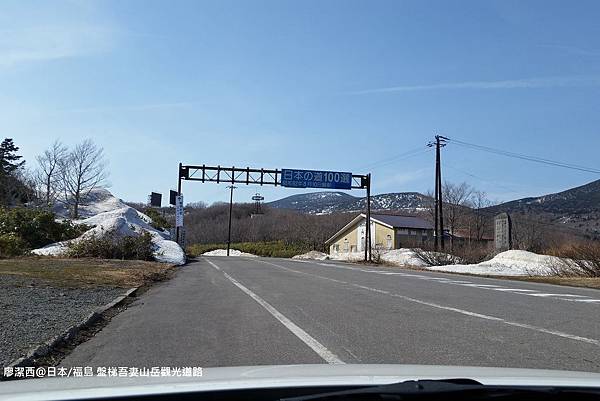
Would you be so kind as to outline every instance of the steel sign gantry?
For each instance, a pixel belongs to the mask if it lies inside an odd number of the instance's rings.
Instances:
[[[247,168],[200,165],[184,165],[179,162],[178,185],[177,195],[181,196],[182,180],[192,181],[234,184],[257,185],[268,185],[299,188],[330,189],[366,189],[367,199],[366,215],[367,219],[366,226],[366,241],[369,245],[365,247],[365,261],[372,261],[371,251],[370,196],[371,174],[359,175],[346,172],[339,172],[310,170]],[[177,241],[180,237],[179,227],[177,227]]]

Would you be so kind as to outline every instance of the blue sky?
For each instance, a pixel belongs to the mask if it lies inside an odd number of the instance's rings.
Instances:
[[[600,113],[600,4],[596,1],[308,1],[64,1],[40,2],[4,0],[0,15],[0,136],[13,138],[32,168],[35,156],[57,138],[70,145],[90,137],[105,149],[109,161],[111,190],[122,199],[142,201],[151,190],[166,193],[176,185],[177,162],[276,168],[329,169],[373,174],[373,192],[426,191],[433,187],[433,152],[426,152],[385,163],[381,161],[423,146],[437,133],[472,143],[598,168]],[[525,162],[448,145],[443,151],[444,177],[454,182],[466,181],[499,201],[557,191],[598,179],[598,175]],[[228,200],[226,185],[183,183],[186,202]],[[271,200],[303,191],[241,186],[235,199],[246,202],[257,190]]]

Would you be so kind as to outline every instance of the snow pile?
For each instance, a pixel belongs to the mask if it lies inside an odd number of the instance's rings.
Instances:
[[[217,250],[209,251],[202,254],[205,256],[227,256],[227,250],[225,249],[218,249]],[[249,253],[242,252],[238,250],[234,249],[230,249],[230,255],[228,256],[235,256],[252,257],[256,257],[256,255]]]
[[[400,249],[395,249],[381,252],[381,260],[384,262],[395,265],[404,266],[411,266],[424,267],[428,265],[416,256],[415,252],[410,249],[406,248],[402,248]]]
[[[155,247],[154,256],[156,261],[181,265],[185,263],[185,253],[177,243],[168,239],[170,233],[158,230],[150,226],[151,218],[127,205],[108,191],[104,189],[95,189],[86,200],[86,205],[80,208],[81,216],[86,218],[73,221],[77,224],[84,224],[93,227],[78,238],[68,241],[51,244],[45,247],[33,250],[32,253],[39,255],[58,256],[63,255],[68,249],[69,242],[101,235],[106,232],[113,231],[121,236],[132,236],[139,235],[145,231],[149,232],[152,237],[152,241]],[[68,212],[63,206],[55,207],[55,213],[66,218]]]
[[[120,199],[115,197],[107,190],[103,188],[95,188],[90,192],[86,198],[85,204],[79,205],[78,212],[80,218],[86,218],[94,216],[101,213],[111,211],[125,207],[129,207]],[[53,208],[53,212],[58,216],[68,218],[69,216],[69,211],[67,205],[60,203],[56,203]],[[144,215],[146,219],[151,220],[146,216]]]
[[[325,253],[313,250],[303,254],[293,256],[292,259],[302,259],[321,260],[325,260],[329,259],[329,256]]]
[[[400,266],[412,266],[423,267],[427,265],[420,259],[416,255],[411,249],[405,248],[400,249],[384,250],[378,250],[380,251],[373,250],[373,257],[375,257],[375,252],[379,252],[381,261],[390,264]],[[333,253],[328,257],[333,260],[354,261],[364,261],[364,251],[361,252],[341,252]]]
[[[518,250],[511,250],[500,253],[490,260],[477,264],[460,264],[440,266],[429,266],[417,256],[413,250],[405,248],[400,249],[388,250],[380,251],[380,257],[382,262],[397,266],[411,266],[424,268],[428,270],[447,272],[487,275],[515,276],[546,275],[552,274],[552,266],[556,266],[561,262],[561,258],[545,255],[541,255],[526,251]],[[352,261],[360,261],[364,260],[364,252],[357,252],[347,253],[342,252],[330,254],[330,259]]]
[[[432,270],[450,272],[489,275],[517,276],[540,275],[547,275],[552,273],[551,267],[560,263],[561,259],[557,257],[545,255],[541,255],[526,251],[518,250],[508,250],[497,255],[489,261],[485,261],[478,264],[463,265],[430,266],[426,268]]]

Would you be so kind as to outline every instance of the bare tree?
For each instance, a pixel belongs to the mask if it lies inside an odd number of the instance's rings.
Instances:
[[[473,190],[470,200],[470,204],[473,209],[473,213],[470,222],[470,229],[469,235],[474,234],[474,238],[480,242],[483,238],[489,226],[491,221],[491,217],[481,209],[487,208],[493,204],[489,199],[484,191],[477,190]]]
[[[38,168],[35,175],[36,186],[40,189],[45,205],[49,207],[55,201],[61,190],[62,184],[62,175],[61,170],[66,164],[69,149],[58,140],[52,144],[50,148],[45,150],[42,154],[37,156]]]
[[[463,227],[468,208],[470,206],[469,202],[473,189],[467,183],[455,184],[445,181],[442,188],[444,215],[444,219],[451,235],[451,249],[453,246],[453,239],[455,230]]]
[[[63,192],[64,196],[63,200],[71,209],[72,218],[79,218],[79,207],[94,188],[104,186],[107,176],[106,165],[103,149],[99,147],[90,139],[86,139],[69,152],[62,169],[61,167]]]

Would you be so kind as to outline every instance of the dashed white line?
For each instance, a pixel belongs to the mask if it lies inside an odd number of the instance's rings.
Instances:
[[[218,270],[231,282],[237,287],[249,296],[266,310],[297,337],[319,355],[324,360],[330,364],[344,364],[344,362],[336,355],[302,329],[271,305],[263,299],[225,272],[213,262],[211,260],[205,259],[208,263]]]
[[[600,303],[600,299],[590,299],[588,296],[572,294],[554,293],[542,293],[535,290],[503,287],[496,285],[481,284],[468,281],[454,280],[446,278],[398,272],[392,272],[377,270],[369,270],[361,268],[356,268],[348,266],[342,266],[335,264],[321,263],[317,263],[318,265],[343,269],[358,271],[375,274],[387,275],[391,275],[414,278],[422,280],[437,282],[445,284],[461,285],[467,287],[485,289],[507,292],[523,295],[533,296],[541,298],[549,298],[573,302]]]
[[[468,316],[496,322],[515,327],[517,327],[539,332],[598,346],[600,346],[600,340],[579,336],[555,330],[552,330],[541,327],[528,324],[510,321],[494,316],[477,313],[466,310],[443,305],[431,302],[421,300],[383,290],[335,279],[306,272],[296,270],[270,262],[259,260],[259,262],[292,272],[296,273],[351,286],[373,292],[398,298],[407,301],[439,309],[453,312]]]

